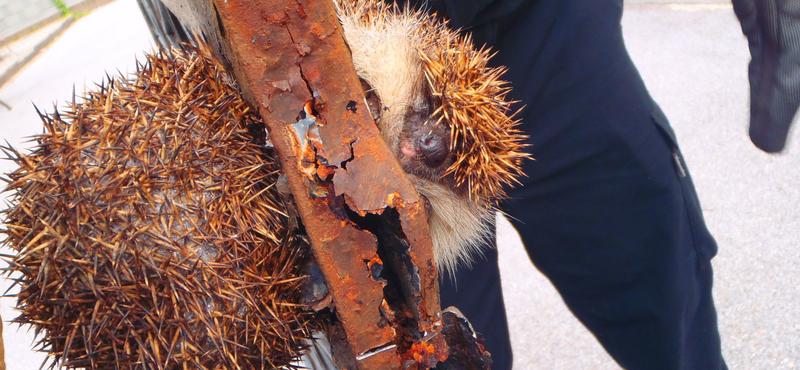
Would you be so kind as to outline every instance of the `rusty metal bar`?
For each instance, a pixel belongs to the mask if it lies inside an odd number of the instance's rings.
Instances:
[[[383,141],[370,115],[331,0],[164,0],[185,26],[201,31],[218,56],[235,77],[248,101],[261,113],[281,162],[316,258],[326,279],[336,309],[358,369],[431,368],[448,354],[442,337],[437,274],[433,259],[431,241],[422,200]],[[379,236],[355,225],[351,217],[381,216],[394,209],[409,252],[411,268],[399,272],[408,309],[413,316],[420,338],[409,338],[386,307],[383,282],[373,278],[371,264],[383,264],[377,253]]]

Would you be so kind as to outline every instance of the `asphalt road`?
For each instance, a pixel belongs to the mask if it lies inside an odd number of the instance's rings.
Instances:
[[[639,1],[627,5],[623,22],[627,45],[653,95],[671,119],[697,187],[709,227],[719,243],[719,255],[714,259],[715,291],[725,357],[731,369],[794,369],[800,367],[800,236],[800,136],[795,128],[787,150],[781,155],[768,155],[756,149],[747,138],[748,88],[746,77],[748,49],[729,4],[654,1],[646,4]],[[49,111],[71,98],[73,84],[79,92],[111,73],[133,71],[135,58],[152,49],[149,34],[133,0],[120,0],[79,19],[40,56],[0,90],[0,100],[11,106],[11,111],[0,105],[0,139],[22,148],[26,137],[42,130],[31,103]],[[501,267],[515,353],[515,369],[619,369],[589,333],[571,316],[550,284],[532,266],[510,226],[503,224],[500,228]],[[33,334],[8,323],[3,324],[8,370],[37,370],[44,356],[31,352]],[[14,317],[13,300],[1,299],[0,310],[5,321]],[[0,161],[0,173],[12,171],[11,162]]]

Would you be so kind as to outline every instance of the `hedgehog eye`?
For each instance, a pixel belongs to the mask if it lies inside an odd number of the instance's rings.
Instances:
[[[374,88],[371,87],[367,82],[362,79],[360,79],[362,87],[365,97],[365,101],[374,120],[377,122],[379,122],[382,111],[388,109],[387,107],[383,106]]]

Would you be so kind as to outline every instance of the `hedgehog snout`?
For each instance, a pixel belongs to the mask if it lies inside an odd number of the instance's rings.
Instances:
[[[425,164],[433,168],[439,167],[447,159],[448,151],[443,138],[436,133],[430,133],[426,134],[423,134],[419,139],[417,144],[419,153]]]

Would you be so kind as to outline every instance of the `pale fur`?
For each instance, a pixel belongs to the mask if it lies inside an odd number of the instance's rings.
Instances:
[[[434,258],[439,268],[448,272],[452,275],[461,266],[470,265],[474,257],[481,253],[481,249],[493,237],[494,209],[482,207],[466,197],[459,196],[450,189],[442,185],[415,176],[411,176],[419,193],[427,198],[431,206],[431,213],[429,221],[434,249]]]
[[[373,88],[380,99],[384,108],[378,123],[385,141],[393,150],[397,150],[399,143],[398,139],[403,125],[404,114],[408,108],[420,108],[424,105],[422,90],[424,82],[423,65],[418,52],[421,45],[412,36],[418,34],[419,22],[418,18],[389,13],[381,17],[373,17],[364,25],[366,17],[360,12],[368,10],[355,6],[344,11],[339,12],[346,40],[350,48],[357,74]]]
[[[367,11],[357,6],[348,7],[338,6],[339,15],[347,42],[351,50],[357,74],[374,89],[384,107],[377,123],[387,144],[398,154],[400,132],[403,128],[405,112],[410,108],[417,109],[425,108],[423,62],[419,55],[422,43],[421,37],[435,35],[421,30],[420,14],[395,12],[377,15],[373,13],[366,17],[360,12]],[[491,207],[479,205],[464,192],[460,195],[453,190],[438,183],[410,175],[418,191],[431,203],[429,221],[434,250],[434,258],[438,267],[452,274],[460,265],[469,265],[491,236],[495,210]]]

